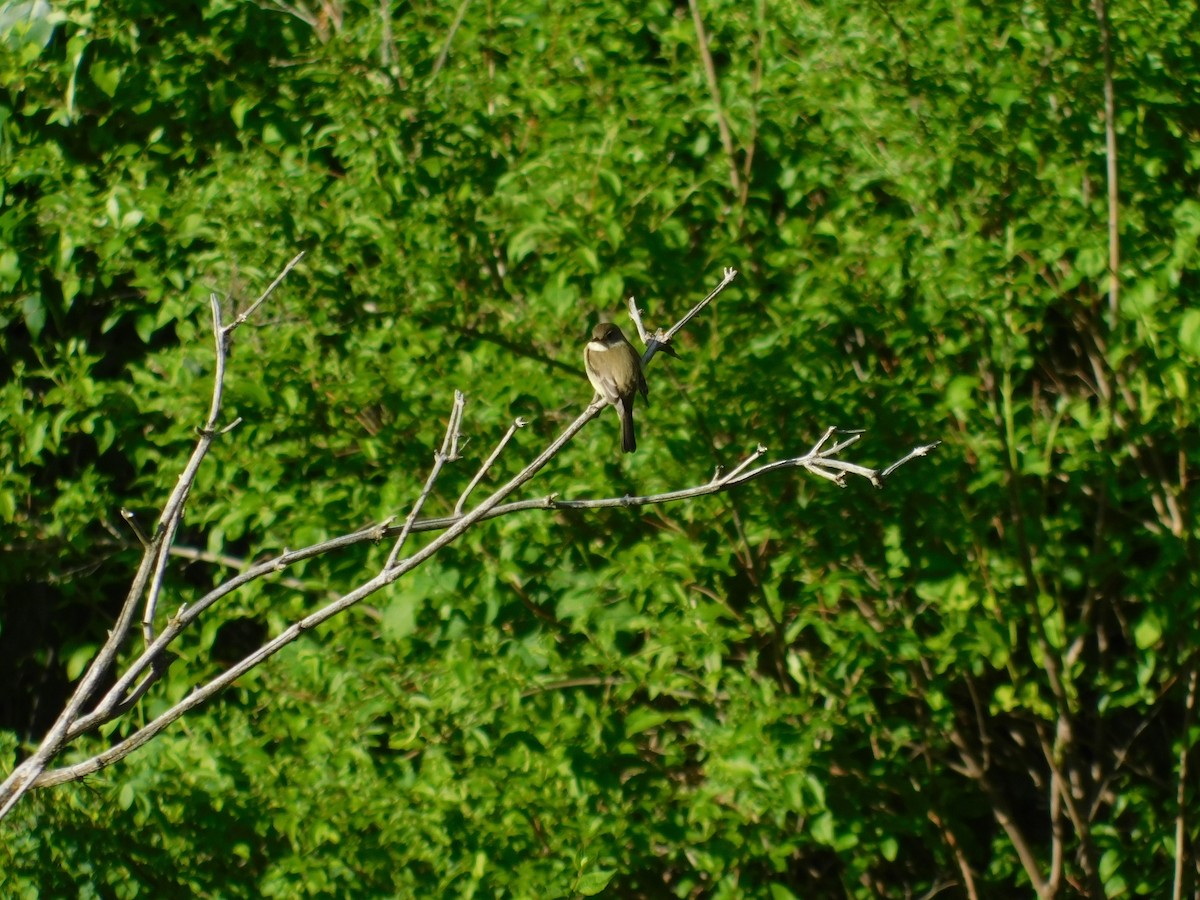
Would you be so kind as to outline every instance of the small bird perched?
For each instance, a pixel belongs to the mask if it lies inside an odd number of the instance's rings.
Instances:
[[[633,413],[636,394],[639,390],[648,404],[648,389],[642,372],[640,356],[616,324],[602,323],[596,326],[584,352],[585,369],[590,383],[605,400],[616,408],[622,427],[622,450],[630,454],[636,450]]]

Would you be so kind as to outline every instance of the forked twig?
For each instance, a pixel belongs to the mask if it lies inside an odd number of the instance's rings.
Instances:
[[[465,397],[461,391],[455,390],[454,401],[441,448],[435,455],[435,460],[423,488],[407,518],[394,545],[385,565],[385,571],[394,568],[400,553],[424,504],[428,497],[437,478],[446,462],[458,459],[457,450],[465,401]]]
[[[471,494],[494,464],[517,430],[526,426],[527,422],[523,417],[517,417],[488,457],[480,467],[460,496],[454,507],[454,515],[458,516],[462,514],[463,507]]]

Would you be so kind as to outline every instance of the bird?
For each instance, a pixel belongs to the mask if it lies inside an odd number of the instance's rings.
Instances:
[[[642,371],[640,355],[625,337],[620,328],[612,323],[597,324],[584,350],[585,371],[591,384],[604,400],[616,408],[622,427],[622,450],[629,454],[636,450],[633,412],[636,395],[639,391],[648,403],[648,388]]]

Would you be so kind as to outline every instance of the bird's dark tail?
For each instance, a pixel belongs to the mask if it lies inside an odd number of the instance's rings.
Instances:
[[[633,406],[632,399],[622,401],[622,406],[618,411],[622,426],[622,448],[625,453],[633,453],[636,449],[636,442],[633,418]]]

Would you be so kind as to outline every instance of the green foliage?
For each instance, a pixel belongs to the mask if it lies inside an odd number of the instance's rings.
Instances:
[[[653,326],[685,311],[732,265],[741,277],[681,338],[682,360],[655,359],[635,458],[617,458],[615,419],[603,416],[540,476],[530,495],[640,495],[700,482],[763,442],[777,455],[800,454],[830,425],[869,429],[857,450],[882,463],[918,442],[946,442],[875,492],[782,473],[725,496],[633,512],[530,514],[487,522],[407,580],[296,644],[119,766],[83,783],[33,793],[0,828],[0,871],[11,896],[921,896],[971,877],[979,897],[1022,896],[1053,868],[1052,783],[1071,785],[1056,810],[1066,882],[1087,894],[1165,896],[1173,876],[1178,762],[1198,738],[1182,709],[1199,639],[1193,493],[1200,316],[1187,306],[1200,270],[1197,11],[1161,1],[1112,11],[1121,205],[1120,311],[1110,322],[1102,38],[1091,5],[701,2],[722,101],[715,109],[687,4],[583,1],[561,9],[523,3],[451,4],[330,3],[310,23],[266,4],[63,1],[0,6],[0,683],[17,686],[0,711],[0,769],[35,743],[110,625],[140,554],[119,507],[151,529],[207,412],[213,361],[207,294],[220,293],[227,317],[246,307],[298,249],[308,256],[234,343],[224,410],[243,423],[215,444],[190,499],[181,545],[249,560],[408,512],[457,389],[467,391],[467,460],[442,475],[429,511],[446,512],[513,416],[530,418],[483,487],[512,473],[588,400],[579,347],[590,326],[635,294]],[[229,601],[183,643],[169,677],[115,733],[80,745],[81,754],[133,728],[381,564],[385,549],[311,560],[289,571],[308,591],[277,581]],[[189,603],[230,573],[214,563],[182,564],[170,577],[167,604]],[[732,160],[719,139],[719,114],[731,128]]]

